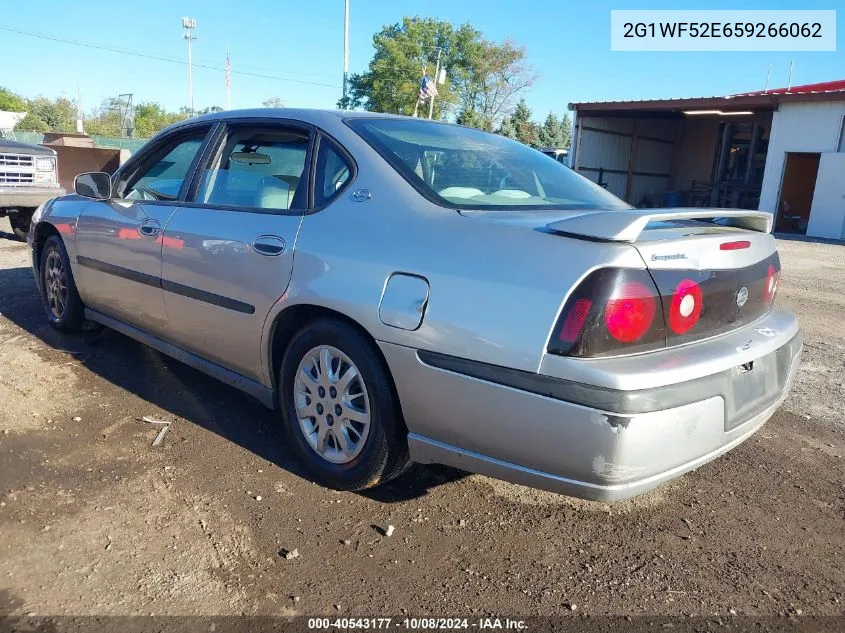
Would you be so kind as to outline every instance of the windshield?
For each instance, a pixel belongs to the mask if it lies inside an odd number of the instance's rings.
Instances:
[[[465,127],[415,119],[358,118],[347,120],[347,124],[371,145],[421,193],[438,204],[459,209],[519,208],[524,209],[568,209],[596,208],[628,209],[628,205],[605,190],[539,151],[501,136]]]

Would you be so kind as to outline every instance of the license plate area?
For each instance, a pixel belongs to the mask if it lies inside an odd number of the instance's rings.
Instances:
[[[777,359],[777,354],[773,353],[761,358],[734,368],[731,372],[727,396],[725,430],[728,431],[740,425],[775,402],[781,392],[781,381]]]

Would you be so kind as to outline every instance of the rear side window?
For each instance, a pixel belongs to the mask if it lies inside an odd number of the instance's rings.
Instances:
[[[362,137],[418,191],[437,204],[458,209],[509,210],[578,209],[626,209],[630,206],[590,181],[537,150],[501,136],[461,126],[444,124],[422,119],[400,118],[361,118],[348,118],[345,123]]]
[[[306,159],[310,135],[298,130],[239,128],[233,128],[227,136],[222,150],[203,172],[196,201],[205,204],[252,209],[284,210],[305,208],[307,203]]]
[[[316,175],[314,197],[314,204],[318,207],[326,204],[336,197],[350,179],[353,168],[337,147],[330,141],[323,137],[320,142],[317,156]]]

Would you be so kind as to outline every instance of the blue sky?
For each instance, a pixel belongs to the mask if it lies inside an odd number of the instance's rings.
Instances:
[[[509,38],[527,47],[529,61],[541,77],[525,97],[539,120],[551,110],[562,114],[570,101],[717,95],[763,89],[768,65],[772,65],[771,87],[786,86],[790,59],[794,62],[793,85],[845,78],[845,46],[840,34],[836,53],[637,53],[611,52],[609,38],[610,9],[615,8],[669,9],[690,8],[831,9],[839,2],[748,0],[738,7],[735,1],[659,2],[536,0],[526,2],[487,0],[351,0],[350,71],[364,70],[372,54],[372,35],[384,25],[398,21],[405,15],[427,15],[459,24],[469,22],[494,41]],[[311,84],[232,74],[232,106],[253,107],[270,97],[281,97],[292,107],[333,107],[341,93],[344,0],[246,0],[221,2],[216,0],[145,0],[141,2],[42,0],[31,2],[0,0],[0,25],[77,41],[185,60],[186,49],[179,18],[187,14],[197,19],[194,61],[222,67],[228,44],[233,70],[274,75]],[[77,46],[0,30],[1,49],[21,51],[13,60],[7,56],[0,75],[0,84],[29,96],[64,94],[75,99],[78,84],[86,112],[105,97],[133,91],[136,101],[158,101],[172,110],[187,104],[187,66]],[[194,68],[195,106],[225,105],[224,71]],[[845,33],[845,10],[839,10],[837,32]]]

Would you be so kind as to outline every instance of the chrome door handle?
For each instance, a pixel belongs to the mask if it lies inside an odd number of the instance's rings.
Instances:
[[[280,237],[272,235],[263,235],[256,238],[251,244],[253,251],[260,255],[267,256],[276,256],[280,255],[284,252],[286,245],[284,240]]]
[[[159,235],[162,229],[159,221],[148,217],[138,228],[138,232],[143,236],[148,237],[155,237]]]

